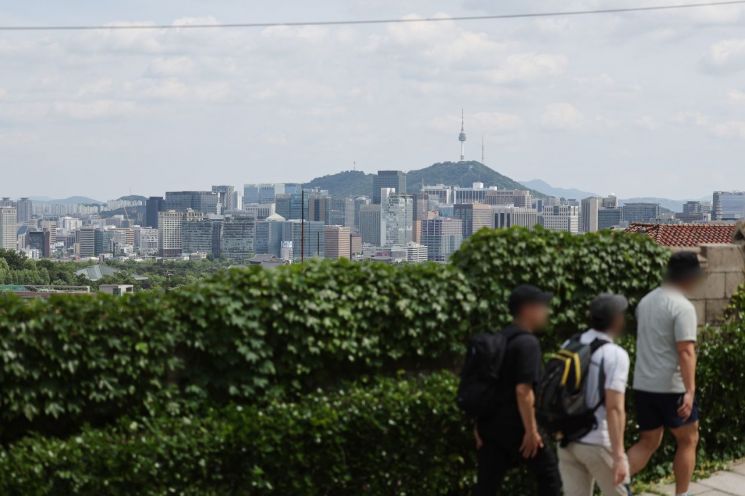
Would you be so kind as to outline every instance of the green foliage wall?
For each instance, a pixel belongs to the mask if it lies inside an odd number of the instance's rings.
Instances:
[[[29,430],[58,435],[75,431],[84,423],[101,424],[123,415],[143,415],[165,403],[174,408],[183,402],[219,405],[234,401],[246,404],[263,403],[278,397],[293,399],[301,393],[364,374],[433,370],[455,366],[466,338],[480,328],[496,329],[506,321],[505,299],[511,287],[520,282],[534,282],[557,293],[555,328],[573,332],[582,326],[585,305],[597,291],[621,290],[634,302],[658,282],[666,253],[644,237],[607,233],[579,237],[542,230],[514,229],[478,232],[455,256],[453,264],[390,265],[322,261],[268,270],[255,267],[225,271],[172,292],[145,292],[123,298],[63,296],[28,303],[8,297],[0,302],[0,439],[7,441],[23,436]]]

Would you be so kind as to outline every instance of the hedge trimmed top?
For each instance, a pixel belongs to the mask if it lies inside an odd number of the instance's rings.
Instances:
[[[532,283],[556,293],[553,328],[556,335],[571,334],[583,327],[586,303],[600,291],[625,293],[632,304],[659,283],[668,253],[643,236],[606,232],[582,235],[515,228],[507,230],[482,230],[465,242],[450,264],[390,265],[385,264],[317,261],[270,270],[254,267],[229,270],[170,293],[146,292],[120,298],[105,296],[55,296],[46,301],[25,302],[10,296],[0,300],[0,440],[18,439],[31,429],[59,435],[77,431],[83,423],[101,424],[125,415],[141,415],[163,403],[174,409],[184,400],[195,400],[217,406],[229,402],[260,403],[277,396],[290,396],[365,374],[450,367],[458,360],[465,337],[481,329],[496,329],[507,322],[506,296],[517,283]]]

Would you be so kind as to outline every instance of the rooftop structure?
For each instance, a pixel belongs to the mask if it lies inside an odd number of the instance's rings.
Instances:
[[[645,234],[651,238],[659,245],[673,247],[694,247],[702,244],[715,243],[732,243],[736,228],[735,224],[660,224],[632,223],[625,231],[629,232]]]

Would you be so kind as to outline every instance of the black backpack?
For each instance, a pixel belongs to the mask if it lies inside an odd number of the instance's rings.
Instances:
[[[498,389],[497,385],[508,344],[517,334],[508,335],[503,332],[496,333],[484,333],[473,336],[469,342],[463,368],[461,374],[456,400],[459,408],[468,416],[476,419],[486,417],[495,413],[498,406]]]
[[[598,405],[588,405],[586,399],[586,379],[593,353],[609,342],[598,338],[588,344],[583,344],[580,340],[580,335],[574,335],[564,347],[550,357],[536,392],[536,406],[538,422],[564,446],[583,437],[597,427],[595,412],[604,402],[604,373],[602,363],[600,367],[599,387],[600,397]]]

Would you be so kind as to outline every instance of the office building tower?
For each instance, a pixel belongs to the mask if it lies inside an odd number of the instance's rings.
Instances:
[[[325,249],[324,254],[326,258],[334,259],[345,258],[351,258],[351,231],[349,227],[334,225],[327,225],[324,230],[325,234]]]
[[[211,191],[180,191],[176,192],[166,192],[165,203],[164,210],[174,210],[178,212],[185,212],[190,209],[206,215],[219,213],[218,200],[218,194]]]
[[[158,237],[158,228],[135,226],[134,231],[134,247],[136,253],[142,256],[153,256],[157,255],[159,250]]]
[[[453,193],[453,203],[456,204],[481,203],[485,203],[486,194],[488,190],[484,187],[484,183],[480,182],[474,182],[471,187],[455,187],[452,189]]]
[[[597,197],[589,197],[581,200],[580,215],[581,216],[580,223],[580,232],[586,233],[597,232],[599,228],[598,225],[598,214],[601,202],[601,198]]]
[[[220,256],[228,260],[236,262],[244,262],[253,257],[255,253],[256,219],[250,216],[227,217],[222,223],[222,236],[220,240]]]
[[[285,218],[275,213],[263,220],[257,220],[256,225],[256,231],[255,250],[256,254],[266,254],[280,257],[281,244],[282,238],[282,228]]]
[[[165,201],[163,197],[158,197],[154,196],[148,198],[146,202],[145,225],[146,227],[157,228],[158,226],[158,214],[165,209]]]
[[[2,206],[0,209],[0,249],[12,250],[14,251],[18,249],[17,242],[17,211],[15,206]]]
[[[635,223],[654,222],[660,215],[660,206],[658,203],[638,202],[633,203],[625,203],[622,207],[622,220],[629,223]]]
[[[218,195],[218,203],[220,206],[220,213],[222,213],[233,210],[237,209],[237,207],[234,203],[234,196],[235,190],[234,186],[226,185],[219,185],[217,186],[212,186],[212,192],[217,193]]]
[[[579,232],[579,207],[571,205],[557,205],[559,206],[547,207],[544,206],[544,210],[539,219],[545,229],[556,231],[564,231],[576,234]]]
[[[469,237],[482,228],[494,228],[494,207],[485,204],[477,203],[469,203],[465,204],[454,204],[453,217],[462,220],[463,238]]]
[[[243,200],[244,204],[255,204],[259,203],[259,184],[245,184],[244,187]]]
[[[283,193],[286,194],[300,194],[302,190],[302,185],[299,183],[286,183],[284,184]]]
[[[619,207],[608,208],[602,207],[598,211],[598,229],[601,230],[619,227],[622,223],[622,209]]]
[[[242,212],[246,215],[251,216],[258,220],[262,220],[272,215],[276,212],[276,206],[273,202],[269,204],[244,204]]]
[[[709,205],[705,206],[703,202],[697,201],[688,201],[684,203],[682,213],[676,213],[675,215],[677,219],[685,223],[703,223],[711,220],[711,209]]]
[[[413,240],[413,225],[414,221],[413,212],[413,196],[406,194],[397,194],[393,188],[381,188],[381,195],[380,218],[380,246],[404,245]]]
[[[24,197],[19,199],[16,203],[17,213],[17,224],[24,224],[28,222],[32,219],[33,215],[33,201],[26,197]]]
[[[78,230],[76,236],[77,254],[82,258],[91,258],[103,253],[103,231],[92,227],[86,227]]]
[[[371,244],[375,246],[381,246],[381,205],[371,204],[360,207],[360,226],[359,230],[364,244]]]
[[[159,252],[162,257],[180,257],[182,254],[182,225],[184,221],[185,213],[174,210],[168,210],[159,212],[158,222],[159,238]]]
[[[745,219],[745,191],[716,191],[713,193],[712,212],[712,219],[722,221],[735,221]]]
[[[374,176],[373,181],[372,204],[380,204],[381,200],[381,194],[380,192],[382,188],[390,188],[395,189],[396,193],[400,193],[403,194],[407,192],[406,176],[405,172],[393,170],[386,170],[382,171],[378,171],[377,175]]]
[[[356,233],[352,233],[350,236],[350,252],[352,257],[362,254],[363,248],[362,238],[360,234]]]
[[[359,232],[360,226],[360,211],[362,207],[371,203],[370,198],[365,196],[361,196],[354,199],[354,227],[357,232]]]
[[[496,206],[492,207],[494,215],[494,227],[499,228],[509,228],[515,226],[519,226],[533,229],[535,225],[539,224],[538,211],[532,208],[508,206]]]
[[[51,251],[50,232],[46,230],[44,231],[29,231],[26,236],[26,247],[32,250],[37,250],[41,258],[47,258],[51,257]]]
[[[609,195],[602,198],[600,208],[604,208],[609,209],[619,208],[619,202],[618,198],[614,195]]]
[[[503,190],[495,188],[491,188],[485,191],[483,202],[490,205],[495,205],[512,206],[526,208],[532,208],[533,204],[533,197],[529,190]]]
[[[304,258],[308,259],[312,257],[323,257],[325,249],[325,227],[324,223],[316,221],[304,221],[304,229],[301,220],[292,219],[284,222],[283,227],[282,242],[292,242],[294,260],[301,260],[301,254],[304,254]]]
[[[451,254],[459,248],[463,239],[462,233],[463,231],[461,219],[438,217],[433,219],[429,219],[421,221],[421,244],[428,246],[428,260],[432,261],[441,262],[447,261]]]
[[[186,220],[182,223],[181,230],[182,245],[181,250],[183,254],[202,254],[212,256],[219,256],[219,244],[215,244],[215,227],[221,222],[212,219],[200,218],[198,217]]]
[[[321,222],[328,224],[330,223],[331,205],[331,198],[326,192],[306,192],[307,202],[306,220]]]
[[[411,242],[406,244],[406,261],[413,263],[420,263],[428,261],[428,249],[425,245],[413,242]]]
[[[329,216],[329,224],[334,225],[339,225],[351,228],[355,228],[355,200],[351,197],[332,197],[331,202],[331,208]]]
[[[429,200],[433,200],[440,204],[453,204],[453,188],[442,184],[437,185],[431,185],[423,186],[421,190],[422,194],[427,196]]]

